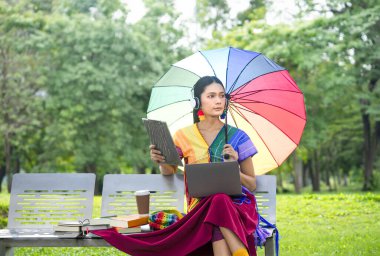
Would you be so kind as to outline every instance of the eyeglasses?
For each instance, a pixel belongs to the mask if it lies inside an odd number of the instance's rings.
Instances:
[[[79,227],[79,235],[76,237],[80,239],[82,238],[85,238],[88,233],[88,230],[85,230],[83,229],[85,226],[90,224],[90,220],[88,219],[84,219],[83,221],[79,221],[80,226]]]

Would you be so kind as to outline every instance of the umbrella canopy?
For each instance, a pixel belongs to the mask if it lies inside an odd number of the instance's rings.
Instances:
[[[245,131],[258,149],[258,153],[253,159],[256,174],[263,174],[279,166],[293,151],[299,144],[306,121],[306,115],[303,95],[288,71],[260,53],[229,47],[214,50],[200,51],[174,64],[153,87],[147,113],[147,118],[166,121],[172,134],[177,130],[193,123],[192,107],[190,103],[193,86],[200,77],[207,76],[216,76],[223,82],[226,91],[231,97],[228,109],[228,123]]]

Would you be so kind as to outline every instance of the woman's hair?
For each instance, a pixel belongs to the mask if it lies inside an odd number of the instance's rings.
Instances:
[[[215,76],[205,76],[203,77],[202,77],[197,81],[193,87],[193,97],[199,99],[199,105],[201,105],[201,95],[205,90],[205,88],[213,83],[215,83],[220,84],[224,89],[223,83]],[[199,108],[194,108],[193,111],[193,119],[194,123],[198,122],[200,121],[197,113],[199,109],[201,107],[199,106],[198,105]]]

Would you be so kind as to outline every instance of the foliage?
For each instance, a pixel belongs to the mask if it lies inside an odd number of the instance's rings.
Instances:
[[[1,201],[0,204],[0,227],[1,229],[6,228],[7,224],[8,210],[8,204],[4,203],[6,202]]]
[[[0,153],[1,159],[4,159],[4,165],[8,176],[17,171],[17,167],[18,163],[23,156],[28,163],[28,155],[33,147],[32,143],[26,143],[24,141],[35,142],[35,135],[41,126],[43,100],[41,96],[41,91],[44,85],[47,81],[40,67],[45,56],[40,51],[41,43],[43,40],[41,33],[45,23],[44,19],[39,15],[27,12],[24,16],[18,12],[19,8],[17,7],[13,9],[6,5],[0,2],[0,106],[0,135],[4,151]]]
[[[347,173],[351,170],[366,169],[371,159],[363,158],[361,152],[365,151],[365,156],[371,156],[378,159],[380,131],[378,122],[379,100],[378,94],[379,60],[379,37],[377,32],[380,26],[379,11],[379,6],[372,1],[356,1],[352,4],[344,1],[330,1],[321,12],[331,14],[325,16],[321,14],[319,18],[309,21],[301,20],[297,23],[268,26],[257,20],[244,19],[245,23],[241,26],[237,27],[220,40],[211,40],[208,48],[214,48],[229,45],[249,50],[261,52],[289,70],[304,94],[308,119],[300,146],[306,149],[308,153],[304,159],[305,166],[316,174],[320,172],[327,176],[331,173],[338,176],[340,172]],[[304,1],[300,6],[304,6],[304,13],[309,13],[317,9],[317,1]],[[370,123],[370,129],[366,131],[362,120],[363,116],[369,116]],[[367,149],[367,142],[374,144],[371,149]],[[366,133],[370,133],[370,139],[366,138]],[[264,7],[257,6],[256,11]]]
[[[149,159],[147,149],[149,143],[140,118],[145,116],[151,87],[158,78],[169,68],[170,64],[187,54],[181,47],[174,46],[183,33],[178,29],[173,28],[172,24],[177,17],[171,1],[147,1],[148,11],[146,17],[136,24],[125,24],[126,11],[119,1],[46,1],[35,1],[0,2],[0,30],[2,43],[0,48],[6,50],[10,61],[4,58],[2,63],[11,63],[9,77],[1,76],[2,82],[0,130],[2,134],[0,141],[6,143],[5,133],[12,134],[11,149],[14,157],[21,160],[21,168],[26,171],[46,172],[96,172],[100,178],[106,172],[128,172],[138,169],[143,171],[152,165]],[[164,13],[168,17],[162,20]],[[116,10],[120,15],[114,16]]]
[[[73,156],[75,169],[90,168],[98,168],[104,171],[118,169],[123,162],[122,156],[132,155],[132,148],[125,145],[132,145],[132,134],[125,132],[141,121],[137,117],[143,107],[135,96],[142,91],[143,81],[139,81],[138,75],[143,69],[155,72],[150,61],[151,57],[143,48],[135,47],[144,42],[138,42],[131,32],[125,29],[123,22],[116,22],[101,18],[94,20],[88,17],[78,16],[69,18],[57,16],[51,22],[46,30],[50,35],[52,43],[47,50],[51,53],[49,61],[49,83],[47,91],[46,110],[49,114],[50,124],[46,130],[45,142],[46,150],[44,156],[48,159],[61,158],[67,155],[70,162]]]
[[[229,17],[229,13],[230,9],[226,0],[213,0],[209,1],[205,0],[196,0],[197,15],[197,19],[202,28],[210,28],[214,31],[220,31],[226,27],[226,22],[230,21]]]
[[[148,12],[137,24],[126,24],[127,6],[117,0],[54,1],[50,0],[0,1],[0,143],[4,150],[0,151],[1,171],[6,167],[10,179],[13,172],[23,171],[30,172],[96,172],[100,178],[105,172],[143,172],[153,167],[147,152],[148,139],[143,129],[141,119],[145,114],[152,85],[168,69],[170,64],[190,54],[188,50],[179,46],[183,35],[172,0],[159,1],[143,0]],[[367,189],[372,189],[379,184],[380,158],[380,88],[378,80],[380,76],[379,17],[380,8],[375,0],[357,0],[353,1],[337,0],[324,3],[311,0],[297,0],[300,11],[296,16],[296,22],[271,26],[265,23],[265,16],[273,1],[251,1],[248,9],[239,14],[237,20],[230,19],[227,1],[197,1],[198,25],[203,26],[203,30],[214,30],[214,38],[204,46],[208,48],[231,46],[262,52],[289,70],[304,94],[308,119],[297,155],[304,162],[304,173],[322,179],[328,187],[329,177],[336,179],[347,177],[363,181]],[[276,171],[291,176],[294,164],[290,160]],[[319,13],[318,18],[311,20],[306,16]]]

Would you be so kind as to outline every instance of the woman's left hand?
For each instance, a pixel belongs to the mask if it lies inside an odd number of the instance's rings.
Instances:
[[[229,159],[227,160],[233,161],[237,161],[238,159],[238,153],[233,149],[232,145],[228,144],[225,144],[223,148],[223,155],[227,154],[229,155]]]

